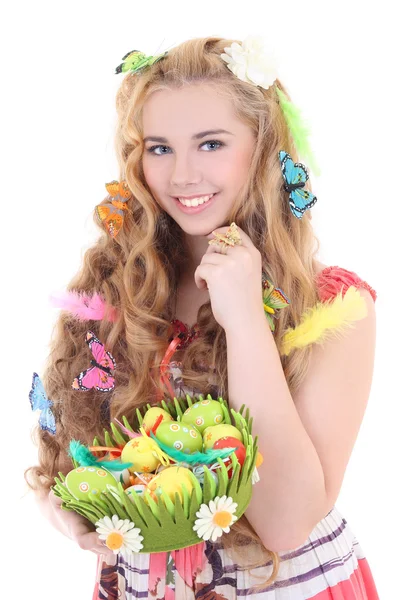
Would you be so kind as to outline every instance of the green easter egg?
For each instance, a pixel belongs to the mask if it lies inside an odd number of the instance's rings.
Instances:
[[[89,494],[98,495],[103,491],[107,491],[107,485],[116,486],[116,481],[112,474],[107,470],[103,468],[91,467],[83,467],[81,466],[69,472],[66,477],[65,484],[71,494],[78,500],[85,500],[89,501]]]
[[[208,427],[203,431],[203,440],[204,450],[212,448],[215,442],[219,439],[223,437],[233,437],[243,442],[243,437],[241,433],[237,428],[232,425],[228,424],[222,424],[214,426]]]
[[[188,408],[184,413],[182,417],[182,422],[188,423],[194,425],[202,434],[205,428],[223,423],[224,419],[224,414],[220,402],[213,400],[203,400],[198,402],[197,402]]]
[[[156,438],[169,447],[176,449],[187,454],[190,454],[196,451],[201,451],[203,443],[201,435],[197,429],[189,424],[174,421],[169,423],[161,423],[156,432]]]

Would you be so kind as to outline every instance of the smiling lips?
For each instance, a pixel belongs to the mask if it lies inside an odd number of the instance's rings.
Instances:
[[[196,197],[191,199],[187,199],[180,197],[176,199],[183,205],[187,207],[196,207],[205,203],[209,201],[215,194],[214,193],[208,195]]]

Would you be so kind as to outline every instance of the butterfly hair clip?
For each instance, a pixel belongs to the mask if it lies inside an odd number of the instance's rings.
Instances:
[[[290,300],[281,289],[275,287],[269,279],[263,277],[263,302],[265,314],[270,326],[272,332],[275,332],[275,326],[274,319],[276,319],[276,311],[286,307],[290,304]]]
[[[123,73],[129,71],[135,73],[139,72],[145,68],[155,63],[166,56],[168,53],[167,51],[159,55],[153,56],[148,56],[144,53],[138,50],[134,50],[127,53],[122,59],[122,63],[116,67],[115,74]]]
[[[110,202],[97,205],[95,209],[98,216],[107,229],[111,237],[115,238],[123,226],[124,216],[124,212],[128,209],[127,202],[133,195],[125,181],[120,182],[113,180],[112,182],[104,184],[111,198]]]
[[[40,410],[39,421],[39,425],[41,429],[54,435],[56,431],[55,417],[51,409],[53,402],[48,398],[41,380],[37,373],[33,373],[32,384],[32,388],[29,394],[29,398],[31,405],[32,411]]]
[[[289,203],[292,214],[299,219],[302,218],[306,210],[311,208],[317,202],[317,197],[309,191],[304,189],[305,184],[309,177],[306,167],[300,163],[294,163],[290,155],[284,151],[280,151],[279,156],[284,183],[284,190],[289,193]]]
[[[105,351],[104,346],[92,331],[88,331],[85,340],[89,347],[94,358],[91,361],[91,367],[81,373],[73,380],[72,387],[74,390],[87,391],[93,388],[102,392],[108,392],[115,388],[115,380],[113,374],[116,368],[116,363],[110,352]]]

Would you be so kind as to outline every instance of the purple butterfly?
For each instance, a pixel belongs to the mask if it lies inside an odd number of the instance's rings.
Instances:
[[[99,391],[106,392],[114,390],[115,380],[112,373],[116,368],[116,364],[114,359],[110,352],[105,351],[104,346],[92,331],[88,331],[85,340],[89,346],[94,358],[91,362],[92,367],[82,372],[73,380],[72,387],[74,390],[85,391],[94,388]]]

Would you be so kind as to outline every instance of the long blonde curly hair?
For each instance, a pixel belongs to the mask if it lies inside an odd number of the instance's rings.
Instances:
[[[278,154],[281,149],[289,152],[295,161],[298,157],[273,86],[266,90],[241,80],[232,74],[220,57],[225,47],[236,41],[217,37],[190,39],[170,50],[168,55],[140,73],[125,76],[117,93],[116,102],[118,117],[116,132],[116,151],[119,163],[119,179],[127,182],[132,194],[122,229],[114,240],[108,235],[95,214],[95,219],[102,232],[94,246],[86,251],[81,269],[68,286],[68,290],[102,294],[107,304],[118,309],[118,321],[80,321],[67,312],[61,312],[53,332],[51,347],[43,379],[47,393],[54,403],[57,431],[55,436],[36,428],[39,445],[39,465],[27,470],[27,479],[33,489],[49,489],[58,471],[67,472],[73,467],[66,451],[72,437],[88,444],[108,426],[110,418],[125,416],[134,421],[136,408],[155,401],[157,390],[164,389],[159,367],[168,345],[177,286],[187,250],[183,233],[175,221],[155,201],[145,181],[142,166],[143,143],[142,112],[145,101],[154,91],[204,83],[214,86],[229,99],[238,118],[242,119],[256,135],[256,143],[246,188],[241,191],[225,225],[233,221],[249,235],[262,257],[263,268],[275,285],[283,289],[292,303],[278,315],[274,336],[278,350],[285,330],[298,324],[305,309],[314,305],[318,299],[316,284],[317,263],[314,257],[319,248],[319,243],[313,232],[308,211],[300,221],[292,215],[284,187]],[[200,390],[227,398],[227,363],[225,332],[214,318],[209,301],[199,309],[197,322],[202,333],[188,348],[177,353],[182,362],[184,383]],[[95,390],[78,393],[71,388],[72,379],[87,365],[89,352],[84,340],[89,329],[95,332],[117,361],[116,386],[111,394],[103,394]],[[238,556],[241,564],[248,564],[249,547],[258,549],[252,565],[270,564],[273,572],[264,586],[275,581],[279,566],[279,555],[265,548],[246,518],[242,517],[222,539],[224,546]],[[282,357],[282,365],[291,393],[295,392],[306,373],[309,360],[309,347]],[[203,367],[205,363],[213,367],[214,385]],[[291,99],[280,81],[274,83]]]

